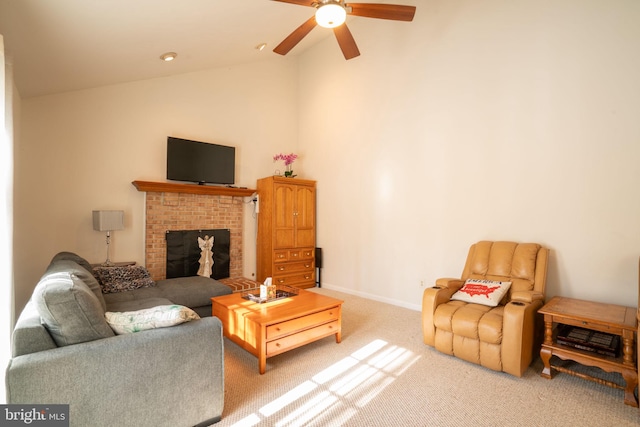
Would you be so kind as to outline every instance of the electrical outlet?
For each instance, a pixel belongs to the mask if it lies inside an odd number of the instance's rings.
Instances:
[[[420,280],[420,287],[423,288],[424,286],[424,280]]]

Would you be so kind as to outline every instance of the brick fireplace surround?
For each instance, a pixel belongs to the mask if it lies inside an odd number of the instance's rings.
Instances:
[[[230,278],[219,280],[237,292],[254,288],[260,284],[252,280],[242,277],[243,266],[242,247],[243,212],[243,197],[253,196],[255,189],[228,187],[218,187],[164,182],[135,181],[131,182],[139,192],[146,192],[145,265],[154,280],[166,279],[166,231],[177,231],[209,229],[230,229]]]
[[[206,229],[230,229],[230,277],[235,278],[242,277],[243,264],[242,259],[242,237],[243,201],[241,197],[218,195],[193,194],[166,192],[146,192],[145,265],[154,280],[161,280],[166,278],[166,242],[165,235],[166,231],[176,231]]]

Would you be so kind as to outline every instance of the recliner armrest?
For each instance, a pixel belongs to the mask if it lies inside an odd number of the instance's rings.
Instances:
[[[534,355],[534,349],[539,342],[537,336],[542,329],[536,326],[536,314],[543,304],[542,298],[537,297],[543,295],[539,292],[529,291],[513,293],[532,299],[529,301],[514,298],[504,307],[503,320],[501,355],[502,361],[502,370],[514,376],[521,377],[533,359]]]
[[[425,289],[423,293],[422,310],[423,332],[423,341],[429,345],[434,346],[435,330],[433,319],[435,311],[439,305],[449,302],[452,295],[465,284],[463,280],[450,278],[442,278],[436,280],[436,286]]]
[[[460,279],[454,278],[440,278],[436,280],[435,288],[441,288],[454,289],[454,292],[458,290],[464,285],[465,281]]]
[[[530,303],[534,301],[544,301],[544,296],[542,293],[534,291],[520,291],[518,292],[513,292],[511,296],[511,302],[516,301]]]

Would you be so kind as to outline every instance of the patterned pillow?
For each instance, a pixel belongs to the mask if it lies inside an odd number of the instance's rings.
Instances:
[[[106,321],[116,334],[132,333],[157,328],[168,327],[194,320],[200,319],[197,313],[187,307],[178,305],[164,305],[142,310],[125,312],[105,312]]]
[[[106,294],[127,291],[145,287],[150,287],[155,286],[155,282],[151,278],[147,269],[142,266],[133,265],[135,266],[109,267],[98,267],[94,268],[94,272],[98,279],[102,288],[102,292]]]
[[[467,279],[463,287],[453,294],[451,299],[472,303],[480,304],[494,307],[498,305],[503,297],[511,286],[512,282],[505,282],[474,279]]]

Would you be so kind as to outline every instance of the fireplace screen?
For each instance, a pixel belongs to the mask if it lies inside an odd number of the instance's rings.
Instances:
[[[217,279],[225,278],[229,277],[230,257],[230,229],[211,229],[205,230],[167,231],[166,234],[167,252],[166,269],[166,278],[187,277],[196,276],[200,267],[201,249],[199,245],[198,238],[205,239],[206,236],[214,238],[212,250],[213,254],[212,278]]]

